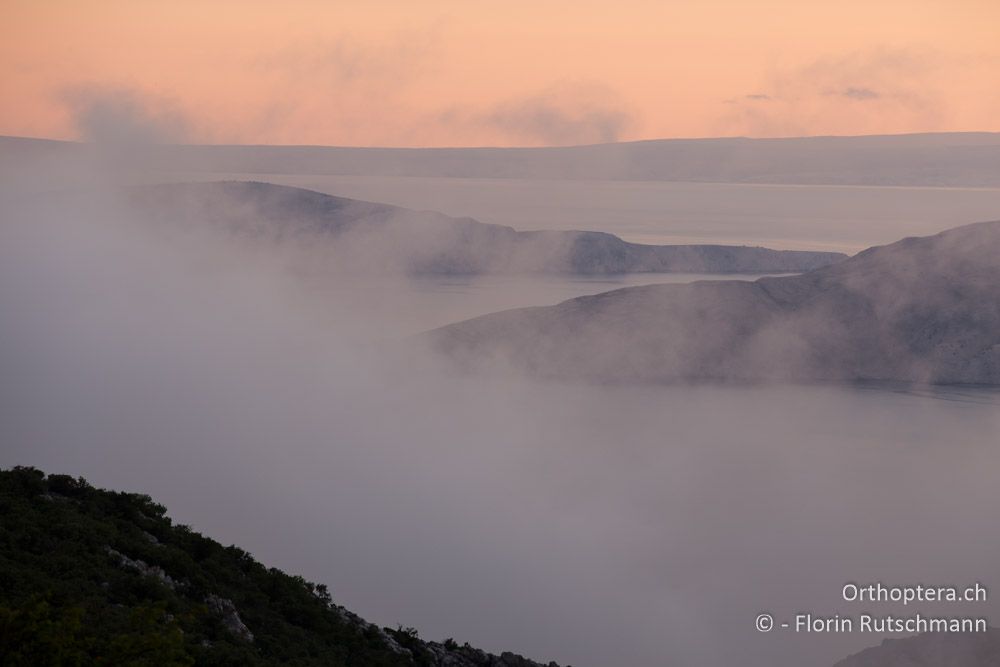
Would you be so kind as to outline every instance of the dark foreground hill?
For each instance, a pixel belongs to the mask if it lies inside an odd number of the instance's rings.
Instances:
[[[422,641],[412,629],[378,628],[332,602],[326,588],[262,565],[236,546],[226,547],[168,519],[165,509],[146,496],[95,489],[81,479],[43,473],[29,467],[0,471],[0,664],[10,667],[41,667],[51,665],[225,665],[235,667],[260,665],[339,666],[542,667],[537,663],[506,652],[498,657],[450,640],[440,643]]]
[[[1000,629],[992,628],[985,633],[967,634],[930,633],[904,639],[886,639],[881,645],[860,652],[837,663],[834,667],[995,667],[1000,664]]]
[[[581,231],[517,231],[510,227],[387,205],[336,197],[294,187],[248,182],[216,182],[147,186],[134,189],[128,198],[137,212],[158,222],[216,225],[246,237],[305,246],[324,255],[328,266],[363,272],[425,274],[536,273],[601,275],[631,272],[738,273],[769,273],[798,272],[825,266],[846,258],[838,252],[782,251],[758,247],[714,245],[648,245],[629,243],[609,233]]]
[[[909,238],[890,245],[872,248],[840,263],[796,276],[760,279],[754,282],[718,281],[636,287],[572,299],[554,306],[506,311],[447,326],[426,335],[431,345],[464,368],[512,369],[549,378],[585,379],[590,381],[665,382],[681,380],[882,380],[906,382],[1000,384],[1000,221],[962,226],[931,237]]]

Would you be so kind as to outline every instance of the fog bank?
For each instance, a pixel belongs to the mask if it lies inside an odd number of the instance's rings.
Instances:
[[[264,562],[329,585],[336,601],[380,624],[416,626],[426,638],[456,640],[584,667],[659,664],[686,666],[823,667],[873,642],[870,637],[761,635],[752,628],[756,613],[836,612],[840,587],[847,581],[997,584],[1000,538],[994,530],[1000,406],[995,393],[955,391],[919,394],[877,388],[760,386],[611,388],[459,378],[387,344],[398,337],[385,320],[373,325],[356,305],[338,299],[275,258],[196,226],[175,234],[146,228],[110,190],[98,190],[84,207],[62,208],[56,198],[40,209],[5,195],[0,252],[0,466],[19,464],[88,477],[96,485],[147,492],[170,507],[177,520],[246,549]],[[391,293],[407,308],[406,289],[383,291],[380,312],[392,312]]]

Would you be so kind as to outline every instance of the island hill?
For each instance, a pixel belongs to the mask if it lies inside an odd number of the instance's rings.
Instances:
[[[421,640],[412,628],[381,628],[334,604],[326,587],[263,565],[237,546],[226,547],[182,525],[174,524],[161,506],[147,496],[96,489],[83,480],[64,475],[47,475],[33,468],[0,469],[0,664],[10,667],[37,667],[43,665],[207,665],[241,667],[274,665],[376,667],[544,667],[512,653],[493,655],[449,639],[439,643]]]
[[[612,234],[588,231],[519,231],[507,226],[482,223],[470,218],[456,218],[437,213],[331,196],[298,188],[255,182],[213,182],[141,186],[127,192],[132,214],[159,224],[212,225],[248,239],[304,248],[317,254],[329,269],[363,273],[450,274],[528,273],[598,275],[629,273],[784,273],[810,270],[843,260],[847,256],[832,252],[776,250],[759,247],[720,245],[646,245],[627,242]]]
[[[839,263],[794,276],[761,278],[755,281],[713,281],[633,287],[572,299],[553,306],[505,311],[450,325],[424,335],[422,340],[461,368],[526,373],[541,377],[606,382],[670,382],[696,380],[746,381],[763,380],[820,381],[880,380],[925,383],[1000,384],[1000,221],[961,226],[930,237],[908,238],[889,245],[871,248]]]

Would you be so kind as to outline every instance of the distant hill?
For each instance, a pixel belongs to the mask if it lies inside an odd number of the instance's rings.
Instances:
[[[333,603],[325,587],[262,565],[240,547],[224,546],[170,520],[164,508],[146,496],[95,489],[82,480],[63,475],[47,475],[30,467],[0,471],[0,664],[10,667],[37,667],[45,665],[205,665],[238,667],[275,665],[367,667],[543,667],[537,663],[508,652],[496,656],[450,640],[440,643],[421,640],[413,629],[380,628]]]
[[[318,251],[328,251],[329,265],[357,271],[426,274],[536,273],[599,275],[633,272],[736,273],[771,273],[798,272],[828,265],[846,258],[841,253],[775,250],[757,247],[713,245],[674,245],[658,246],[629,243],[609,233],[580,231],[517,231],[508,226],[481,223],[475,220],[331,196],[307,190],[264,183],[233,182],[140,186],[128,193],[131,203],[144,215],[160,223],[212,224],[247,237],[284,242],[301,242]]]
[[[843,262],[797,276],[765,278],[753,282],[719,281],[634,287],[569,300],[557,305],[500,312],[445,327],[427,334],[424,340],[463,368],[512,370],[545,377],[618,382],[666,382],[682,380],[880,380],[912,382],[1000,384],[1000,221],[962,226],[931,237],[912,238],[867,250]]]
[[[806,184],[1000,187],[1000,133],[930,133],[920,134],[842,137],[669,139],[583,146],[534,148],[364,148],[305,146],[175,145],[133,147],[127,152],[136,167],[171,172],[314,174],[549,179],[600,179],[604,180]],[[83,144],[0,136],[0,168],[5,160],[21,164],[34,159],[83,157],[91,148]]]
[[[995,667],[1000,664],[1000,629],[992,628],[988,632],[979,634],[967,634],[929,633],[903,639],[885,639],[880,646],[867,649],[837,663],[832,667]]]

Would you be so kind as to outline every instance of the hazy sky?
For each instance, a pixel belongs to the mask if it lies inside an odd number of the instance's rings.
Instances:
[[[499,2],[456,0],[367,0],[363,1],[193,0],[0,0],[0,134],[99,139],[108,127],[169,140],[253,143],[306,143],[360,145],[542,145],[685,136],[843,134],[1000,129],[1000,3],[995,0],[572,0],[507,0]]]

